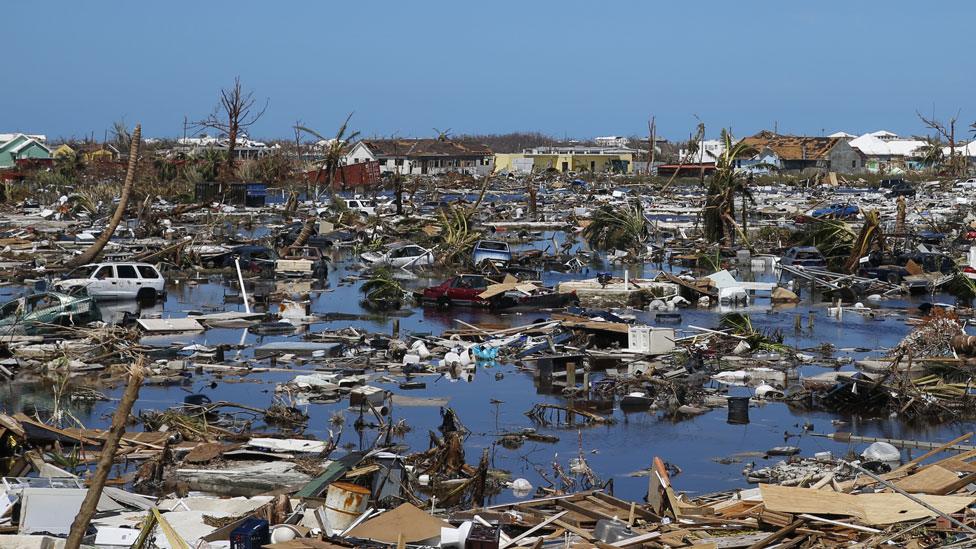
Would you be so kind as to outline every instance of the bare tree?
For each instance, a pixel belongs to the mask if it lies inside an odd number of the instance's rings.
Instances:
[[[942,123],[933,116],[930,119],[924,116],[916,110],[916,114],[927,127],[936,131],[941,138],[948,142],[950,153],[947,164],[950,175],[960,175],[964,169],[964,163],[959,162],[956,157],[955,127],[959,114],[959,112],[946,123]]]
[[[112,137],[112,142],[120,154],[129,149],[131,145],[132,138],[124,119],[113,122],[113,127],[111,131]]]
[[[235,173],[234,164],[234,157],[239,136],[260,119],[268,107],[269,102],[268,98],[259,110],[255,108],[256,101],[254,97],[253,91],[243,91],[239,76],[235,78],[234,86],[220,90],[218,105],[206,119],[196,122],[195,126],[199,129],[205,128],[214,130],[227,136],[228,142],[226,166],[220,173],[222,180],[229,180],[233,178]]]

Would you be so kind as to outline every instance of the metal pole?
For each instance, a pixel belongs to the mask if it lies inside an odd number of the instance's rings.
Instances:
[[[241,270],[239,263],[239,257],[235,257],[235,265],[241,293],[243,300],[246,313],[250,314],[251,312],[243,278]]]
[[[905,448],[933,449],[942,447],[943,443],[922,441],[914,441],[897,439],[874,437],[868,437],[839,432],[830,434],[810,433],[814,437],[827,438],[835,441],[844,443],[849,442],[861,443],[884,442],[891,444],[896,447]],[[965,452],[968,451],[976,450],[976,445],[957,444],[945,447],[945,450]]]

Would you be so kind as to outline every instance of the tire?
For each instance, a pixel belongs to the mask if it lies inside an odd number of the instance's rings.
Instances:
[[[151,288],[141,288],[137,293],[136,299],[140,302],[147,303],[154,303],[157,299],[157,293],[155,289]]]
[[[437,299],[437,306],[441,308],[449,308],[451,305],[451,299],[446,296],[442,296]]]
[[[892,284],[900,284],[901,280],[901,276],[900,276],[896,273],[893,272],[888,274],[886,278],[887,282],[891,283]]]

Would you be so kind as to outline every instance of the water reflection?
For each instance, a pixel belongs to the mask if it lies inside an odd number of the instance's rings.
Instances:
[[[552,365],[548,376],[535,363],[515,364],[478,362],[441,375],[411,375],[410,381],[419,382],[407,390],[398,386],[404,378],[373,375],[368,383],[394,392],[400,397],[389,412],[393,418],[406,420],[413,428],[402,440],[414,450],[427,448],[428,428],[440,424],[439,408],[450,405],[473,434],[466,440],[466,452],[476,457],[482,448],[492,448],[493,465],[538,485],[545,485],[536,468],[547,470],[555,455],[575,456],[581,442],[589,464],[604,480],[615,477],[618,496],[641,499],[647,483],[627,475],[646,468],[655,454],[684,469],[674,482],[681,490],[708,491],[744,486],[740,465],[720,464],[712,459],[782,445],[785,431],[797,434],[790,441],[808,454],[826,449],[843,456],[849,445],[811,436],[798,427],[809,423],[818,434],[842,430],[869,436],[946,440],[973,426],[968,422],[945,425],[905,422],[897,417],[870,418],[812,411],[801,405],[771,404],[750,410],[750,425],[728,425],[724,408],[697,416],[673,415],[664,410],[621,411],[615,398],[592,393],[576,405],[612,415],[617,423],[574,429],[533,425],[525,415],[536,403],[571,404],[560,388],[565,385],[566,365]],[[351,327],[359,333],[391,333],[393,317],[373,314],[360,308],[358,283],[348,277],[359,274],[347,255],[337,256],[326,281],[286,280],[270,281],[248,280],[247,291],[258,298],[255,310],[268,311],[283,298],[308,301],[308,313],[325,317],[305,328],[274,330],[260,328],[215,328],[199,333],[144,337],[139,343],[159,349],[153,358],[185,358],[196,350],[192,345],[227,345],[225,361],[270,367],[270,360],[255,358],[253,347],[272,342],[293,341]],[[746,307],[680,309],[679,335],[689,335],[686,325],[715,328],[723,311],[749,312],[756,330],[782,330],[785,344],[798,349],[815,349],[829,342],[834,348],[830,364],[846,370],[854,369],[847,361],[866,357],[897,344],[912,328],[905,323],[908,309],[917,307],[923,298],[912,296],[870,304],[879,315],[845,314],[842,318],[828,317],[823,303],[806,301],[794,306],[771,306],[768,299],[755,299]],[[277,361],[276,370],[262,373],[197,372],[183,385],[146,385],[133,413],[179,405],[191,390],[213,398],[264,408],[272,404],[276,386],[315,369],[338,365],[334,359]],[[100,302],[104,321],[121,324],[127,317],[184,316],[191,312],[244,311],[244,305],[233,277],[217,276],[170,283],[166,301],[144,307],[134,302]],[[409,307],[396,317],[401,333],[439,336],[446,330],[465,329],[465,324],[501,328],[532,323],[546,317],[547,313],[501,314],[475,308]],[[327,440],[337,412],[346,424],[344,441],[356,447],[369,447],[379,434],[374,428],[353,429],[358,414],[345,401],[321,403],[301,401],[301,410],[310,416],[305,434]],[[0,388],[0,399],[6,412],[50,414],[57,408],[52,380],[22,376]],[[67,400],[66,409],[88,427],[105,427],[115,402]],[[529,427],[559,440],[555,442],[528,441],[512,450],[498,444],[497,432],[514,432]],[[592,267],[635,278],[653,276],[667,265],[609,265],[598,260]],[[95,387],[114,399],[120,388],[101,383],[97,374],[72,380],[72,385]],[[421,274],[403,281],[412,290],[439,282],[451,273]],[[775,281],[775,273],[765,268],[753,271],[743,264],[738,275],[754,281]],[[593,274],[547,272],[542,275],[545,285]],[[545,249],[552,235],[545,233],[521,246]],[[799,377],[825,372],[816,362],[799,367]],[[653,311],[628,311],[641,322],[654,322]],[[600,384],[608,376],[594,367],[591,380]],[[17,294],[21,288],[0,288],[0,296]],[[256,422],[254,430],[275,428]],[[929,300],[949,300],[944,295]]]

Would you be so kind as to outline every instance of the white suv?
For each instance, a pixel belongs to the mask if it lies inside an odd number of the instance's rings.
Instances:
[[[88,295],[96,299],[106,300],[111,299],[135,299],[152,301],[165,296],[165,280],[156,267],[148,263],[115,262],[84,265],[68,273],[65,278],[54,284],[55,290],[70,294],[84,287]]]

